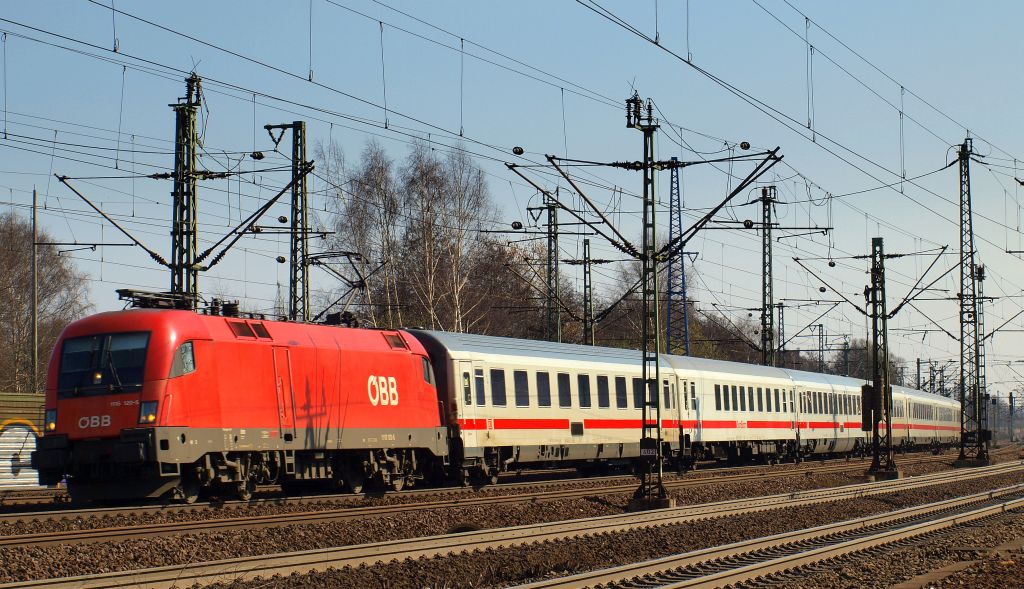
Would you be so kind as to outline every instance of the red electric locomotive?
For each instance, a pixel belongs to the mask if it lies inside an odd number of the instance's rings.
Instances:
[[[312,479],[330,479],[338,487],[358,492],[368,479],[397,490],[424,473],[441,472],[448,453],[448,430],[443,426],[430,361],[422,345],[408,333],[269,321],[199,314],[181,310],[141,309],[98,314],[70,324],[61,335],[51,358],[46,396],[45,434],[32,458],[42,484],[54,484],[66,476],[70,494],[77,499],[169,496],[184,501],[194,500],[203,487],[248,497],[257,483],[276,482],[286,485]]]

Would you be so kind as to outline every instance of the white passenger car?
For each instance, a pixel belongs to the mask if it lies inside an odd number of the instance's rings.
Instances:
[[[430,331],[410,330],[432,357],[442,408],[467,475],[491,477],[504,470],[534,465],[598,465],[635,462],[638,458],[643,394],[640,351]],[[861,380],[837,376],[699,358],[661,355],[659,396],[665,456],[680,464],[699,458],[768,459],[794,458],[808,454],[861,452],[867,437],[861,428]],[[894,444],[909,446],[955,442],[959,431],[959,405],[950,399],[900,387],[894,387]]]

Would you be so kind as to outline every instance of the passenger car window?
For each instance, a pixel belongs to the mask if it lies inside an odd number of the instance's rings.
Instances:
[[[491,389],[492,406],[506,406],[505,373],[503,369],[490,369]]]
[[[608,408],[610,405],[610,401],[609,378],[600,374],[597,378],[597,388],[598,406],[602,408]]]
[[[530,407],[529,397],[528,373],[523,370],[514,370],[514,385],[516,405],[518,407]]]
[[[475,369],[476,404],[480,406],[484,406],[486,402],[485,397],[485,382],[483,369]]]
[[[628,405],[628,396],[626,378],[620,376],[615,378],[616,398],[616,407],[620,409],[625,409]]]
[[[565,373],[559,373],[557,376],[559,402],[559,406],[564,408],[571,407],[570,375]]]
[[[589,408],[591,404],[590,377],[586,374],[579,374],[577,378],[578,386],[578,392],[579,406],[582,408]]]
[[[538,404],[541,407],[551,407],[551,395],[549,374],[546,372],[537,372],[536,377]]]
[[[633,407],[639,409],[643,407],[644,399],[644,392],[643,394],[644,384],[643,379],[639,378],[632,378],[633,396]]]

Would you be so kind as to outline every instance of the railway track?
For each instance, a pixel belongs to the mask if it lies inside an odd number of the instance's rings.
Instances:
[[[434,496],[453,497],[434,501],[417,501],[380,509],[383,516],[398,512],[449,507],[560,500],[619,493],[632,493],[636,487],[636,479],[629,475],[549,481],[509,483],[492,488],[497,491],[527,489],[527,492],[505,495],[481,495],[472,489],[460,488],[439,488],[419,489],[379,495],[417,498]],[[206,502],[191,504],[158,504],[124,507],[105,507],[61,509],[0,514],[0,523],[22,520],[53,520],[113,517],[123,515],[161,514],[236,508],[260,505],[277,505],[361,501],[363,497],[350,494],[318,494],[306,496],[261,498],[247,501]],[[669,478],[664,482],[667,489],[681,489],[711,484],[745,482],[803,474],[814,475],[864,470],[868,467],[866,461],[837,459],[807,467],[772,470],[766,466],[732,467],[715,470],[713,474],[691,477]],[[902,460],[900,465],[914,465],[949,460],[946,456],[922,456]],[[351,511],[355,517],[365,517],[376,508],[351,506],[341,508],[337,511]],[[549,487],[561,487],[575,483],[586,483],[581,487],[544,490]],[[604,486],[589,486],[603,481],[609,482]],[[315,513],[329,514],[330,510]]]
[[[827,525],[775,535],[648,561],[523,585],[521,589],[542,589],[592,587],[597,585],[622,589],[670,588],[675,589],[708,589],[758,581],[772,575],[789,571],[847,554],[858,552],[933,533],[939,530],[1024,508],[1024,483],[996,490]]]
[[[187,586],[221,581],[228,582],[242,578],[322,571],[331,567],[358,566],[411,558],[442,556],[470,551],[562,540],[598,534],[640,529],[748,513],[832,502],[1014,472],[1024,472],[1023,464],[1004,464],[967,471],[944,472],[907,479],[728,501],[661,510],[462,533],[260,556],[254,556],[179,566],[174,566],[0,585],[0,589],[19,587],[42,587],[92,589],[98,588]],[[1016,493],[1024,497],[1024,483],[999,491],[1004,494]],[[849,529],[868,530],[862,519],[849,524]],[[947,506],[970,504],[969,500],[958,499],[942,503]],[[977,501],[994,498],[994,491],[975,496]],[[210,522],[197,522],[206,530]],[[823,537],[841,531],[819,533]],[[919,513],[932,513],[921,507]]]
[[[65,492],[43,488],[45,489],[30,491],[0,492],[0,508],[14,506],[29,505],[52,504],[61,504],[65,503],[69,500],[69,496]]]

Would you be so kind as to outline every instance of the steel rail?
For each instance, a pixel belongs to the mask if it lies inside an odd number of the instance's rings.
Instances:
[[[306,523],[319,523],[388,516],[421,511],[478,506],[491,506],[590,497],[596,494],[631,493],[635,490],[635,483],[610,487],[555,490],[511,495],[495,495],[379,506],[345,507],[332,509],[241,517],[225,517],[175,522],[159,522],[155,523],[0,536],[0,547],[15,546],[36,546],[116,541],[136,538],[197,532],[221,531],[283,526]],[[669,488],[682,488],[707,484],[764,480],[764,472],[740,475],[666,481],[665,486]],[[932,479],[926,477],[957,478],[955,471],[945,471],[915,478],[925,484]],[[902,482],[892,481],[881,483],[864,483],[865,489],[888,489],[891,483],[907,485],[906,479]],[[828,494],[838,489],[847,489],[850,485],[814,490],[805,493]],[[746,504],[758,498],[733,500]],[[822,469],[796,472],[821,473]],[[1008,462],[988,468],[1006,467]],[[843,470],[836,466],[828,470]]]
[[[436,495],[456,495],[456,498],[442,502],[426,502],[427,508],[434,508],[443,503],[470,505],[495,501],[473,495],[476,490],[459,487],[449,488],[431,488],[363,495],[344,494],[318,494],[299,496],[262,498],[245,501],[232,500],[219,503],[203,502],[192,504],[160,504],[124,507],[58,508],[41,511],[0,513],[0,523],[33,520],[42,521],[114,516],[203,511],[218,508],[238,508],[250,506],[359,501],[365,497],[386,496],[413,497]],[[806,467],[764,471],[770,467],[762,465],[703,470],[702,474],[711,472],[710,476],[691,477],[665,481],[666,488],[675,489],[722,483],[742,482],[806,474],[824,474],[867,469],[861,460],[836,459]],[[515,502],[529,502],[581,497],[635,491],[635,479],[632,475],[585,478],[570,478],[546,481],[505,483],[483,489],[507,489],[557,486],[606,480],[622,484],[534,492],[504,496],[502,503]],[[901,465],[922,464],[941,461],[945,458],[929,456],[901,461]],[[737,470],[751,472],[735,474]]]
[[[519,589],[577,588],[594,586],[640,588],[707,589],[733,585],[784,572],[854,552],[858,552],[934,532],[942,529],[1024,507],[1024,483],[995,490],[871,516],[724,545],[672,556],[523,585]],[[1013,496],[1005,501],[996,498]]]
[[[411,558],[443,556],[487,548],[498,548],[669,525],[705,519],[821,503],[940,484],[954,480],[965,480],[1024,470],[1023,464],[1004,464],[965,471],[942,472],[909,479],[852,485],[845,487],[768,496],[636,513],[614,515],[437,536],[394,540],[377,543],[228,559],[218,561],[62,578],[54,578],[0,585],[0,589],[40,587],[91,589],[101,588],[190,586],[197,583],[229,582],[254,576],[286,575],[351,566],[367,565]],[[1024,494],[1024,484],[1016,486]]]

